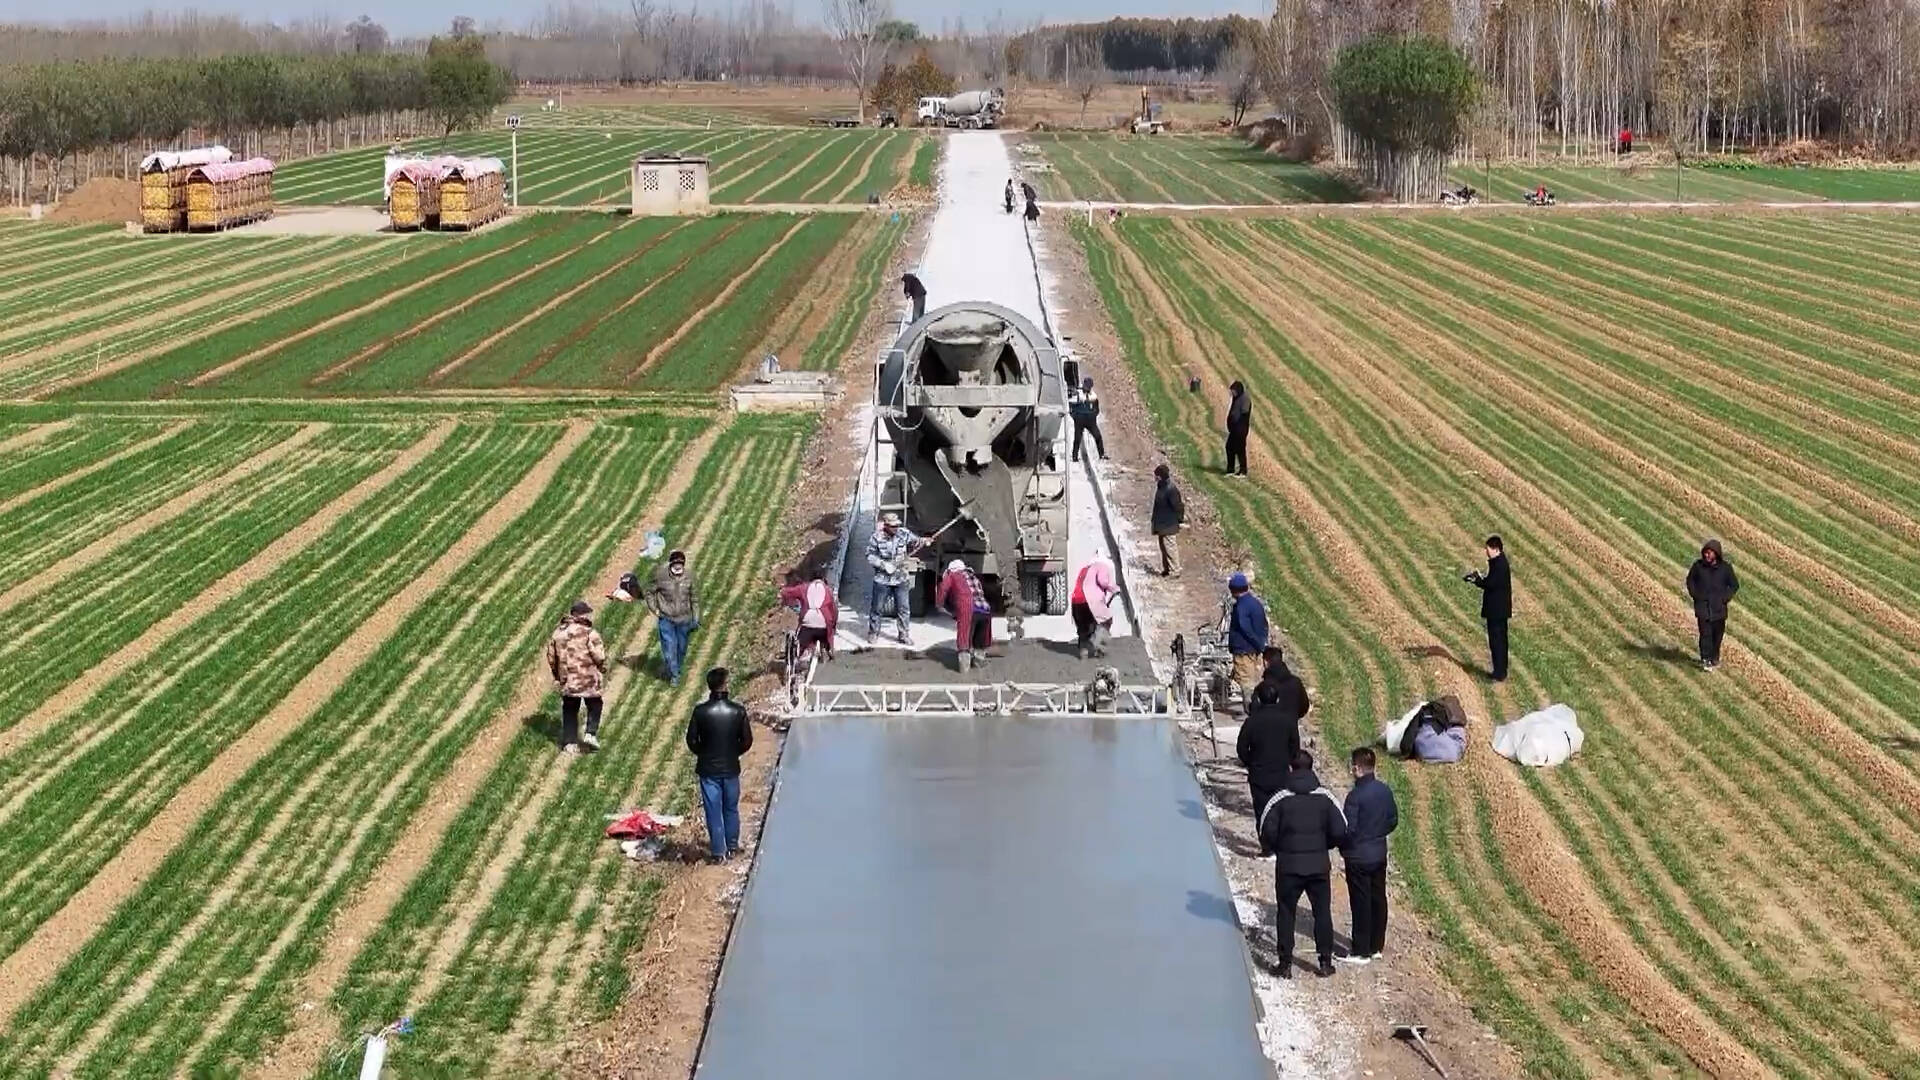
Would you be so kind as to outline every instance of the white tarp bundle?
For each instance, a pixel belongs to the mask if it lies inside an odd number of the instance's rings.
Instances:
[[[1395,752],[1402,743],[1407,727],[1414,722],[1425,704],[1419,702],[1399,718],[1386,724],[1381,732],[1381,742],[1388,748],[1390,753]]]
[[[1578,753],[1584,743],[1584,735],[1571,708],[1557,703],[1544,709],[1529,713],[1517,720],[1495,728],[1492,746],[1500,755],[1525,765],[1540,767],[1559,765]]]
[[[233,155],[225,146],[217,146],[181,151],[160,151],[152,153],[141,160],[140,172],[148,172],[157,169],[169,171],[177,168],[224,164],[232,160]]]

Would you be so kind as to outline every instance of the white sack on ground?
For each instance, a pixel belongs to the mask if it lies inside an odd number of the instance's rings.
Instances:
[[[1421,702],[1416,704],[1398,719],[1389,722],[1382,728],[1381,741],[1391,754],[1397,754],[1409,725],[1415,721],[1425,703]]]
[[[1556,703],[1542,710],[1530,713],[1513,722],[1497,727],[1493,735],[1493,748],[1500,755],[1525,765],[1540,767],[1559,765],[1578,752],[1583,745],[1584,735],[1571,708],[1563,704]]]

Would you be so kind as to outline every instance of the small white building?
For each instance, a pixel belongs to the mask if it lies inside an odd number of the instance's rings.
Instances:
[[[664,154],[644,154],[634,160],[632,168],[632,209],[635,216],[703,214],[709,211],[709,165],[707,157]]]

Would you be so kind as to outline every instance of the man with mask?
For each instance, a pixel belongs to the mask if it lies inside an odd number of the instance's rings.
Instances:
[[[687,565],[687,557],[683,551],[675,550],[655,570],[645,593],[647,606],[656,617],[664,665],[671,684],[679,686],[690,634],[699,627],[696,582]]]

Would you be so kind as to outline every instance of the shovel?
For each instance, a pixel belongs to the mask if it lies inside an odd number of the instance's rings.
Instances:
[[[1392,1034],[1394,1038],[1405,1041],[1414,1046],[1424,1059],[1440,1076],[1443,1080],[1447,1080],[1447,1074],[1444,1068],[1435,1057],[1424,1038],[1427,1026],[1419,1024],[1395,1024]]]

